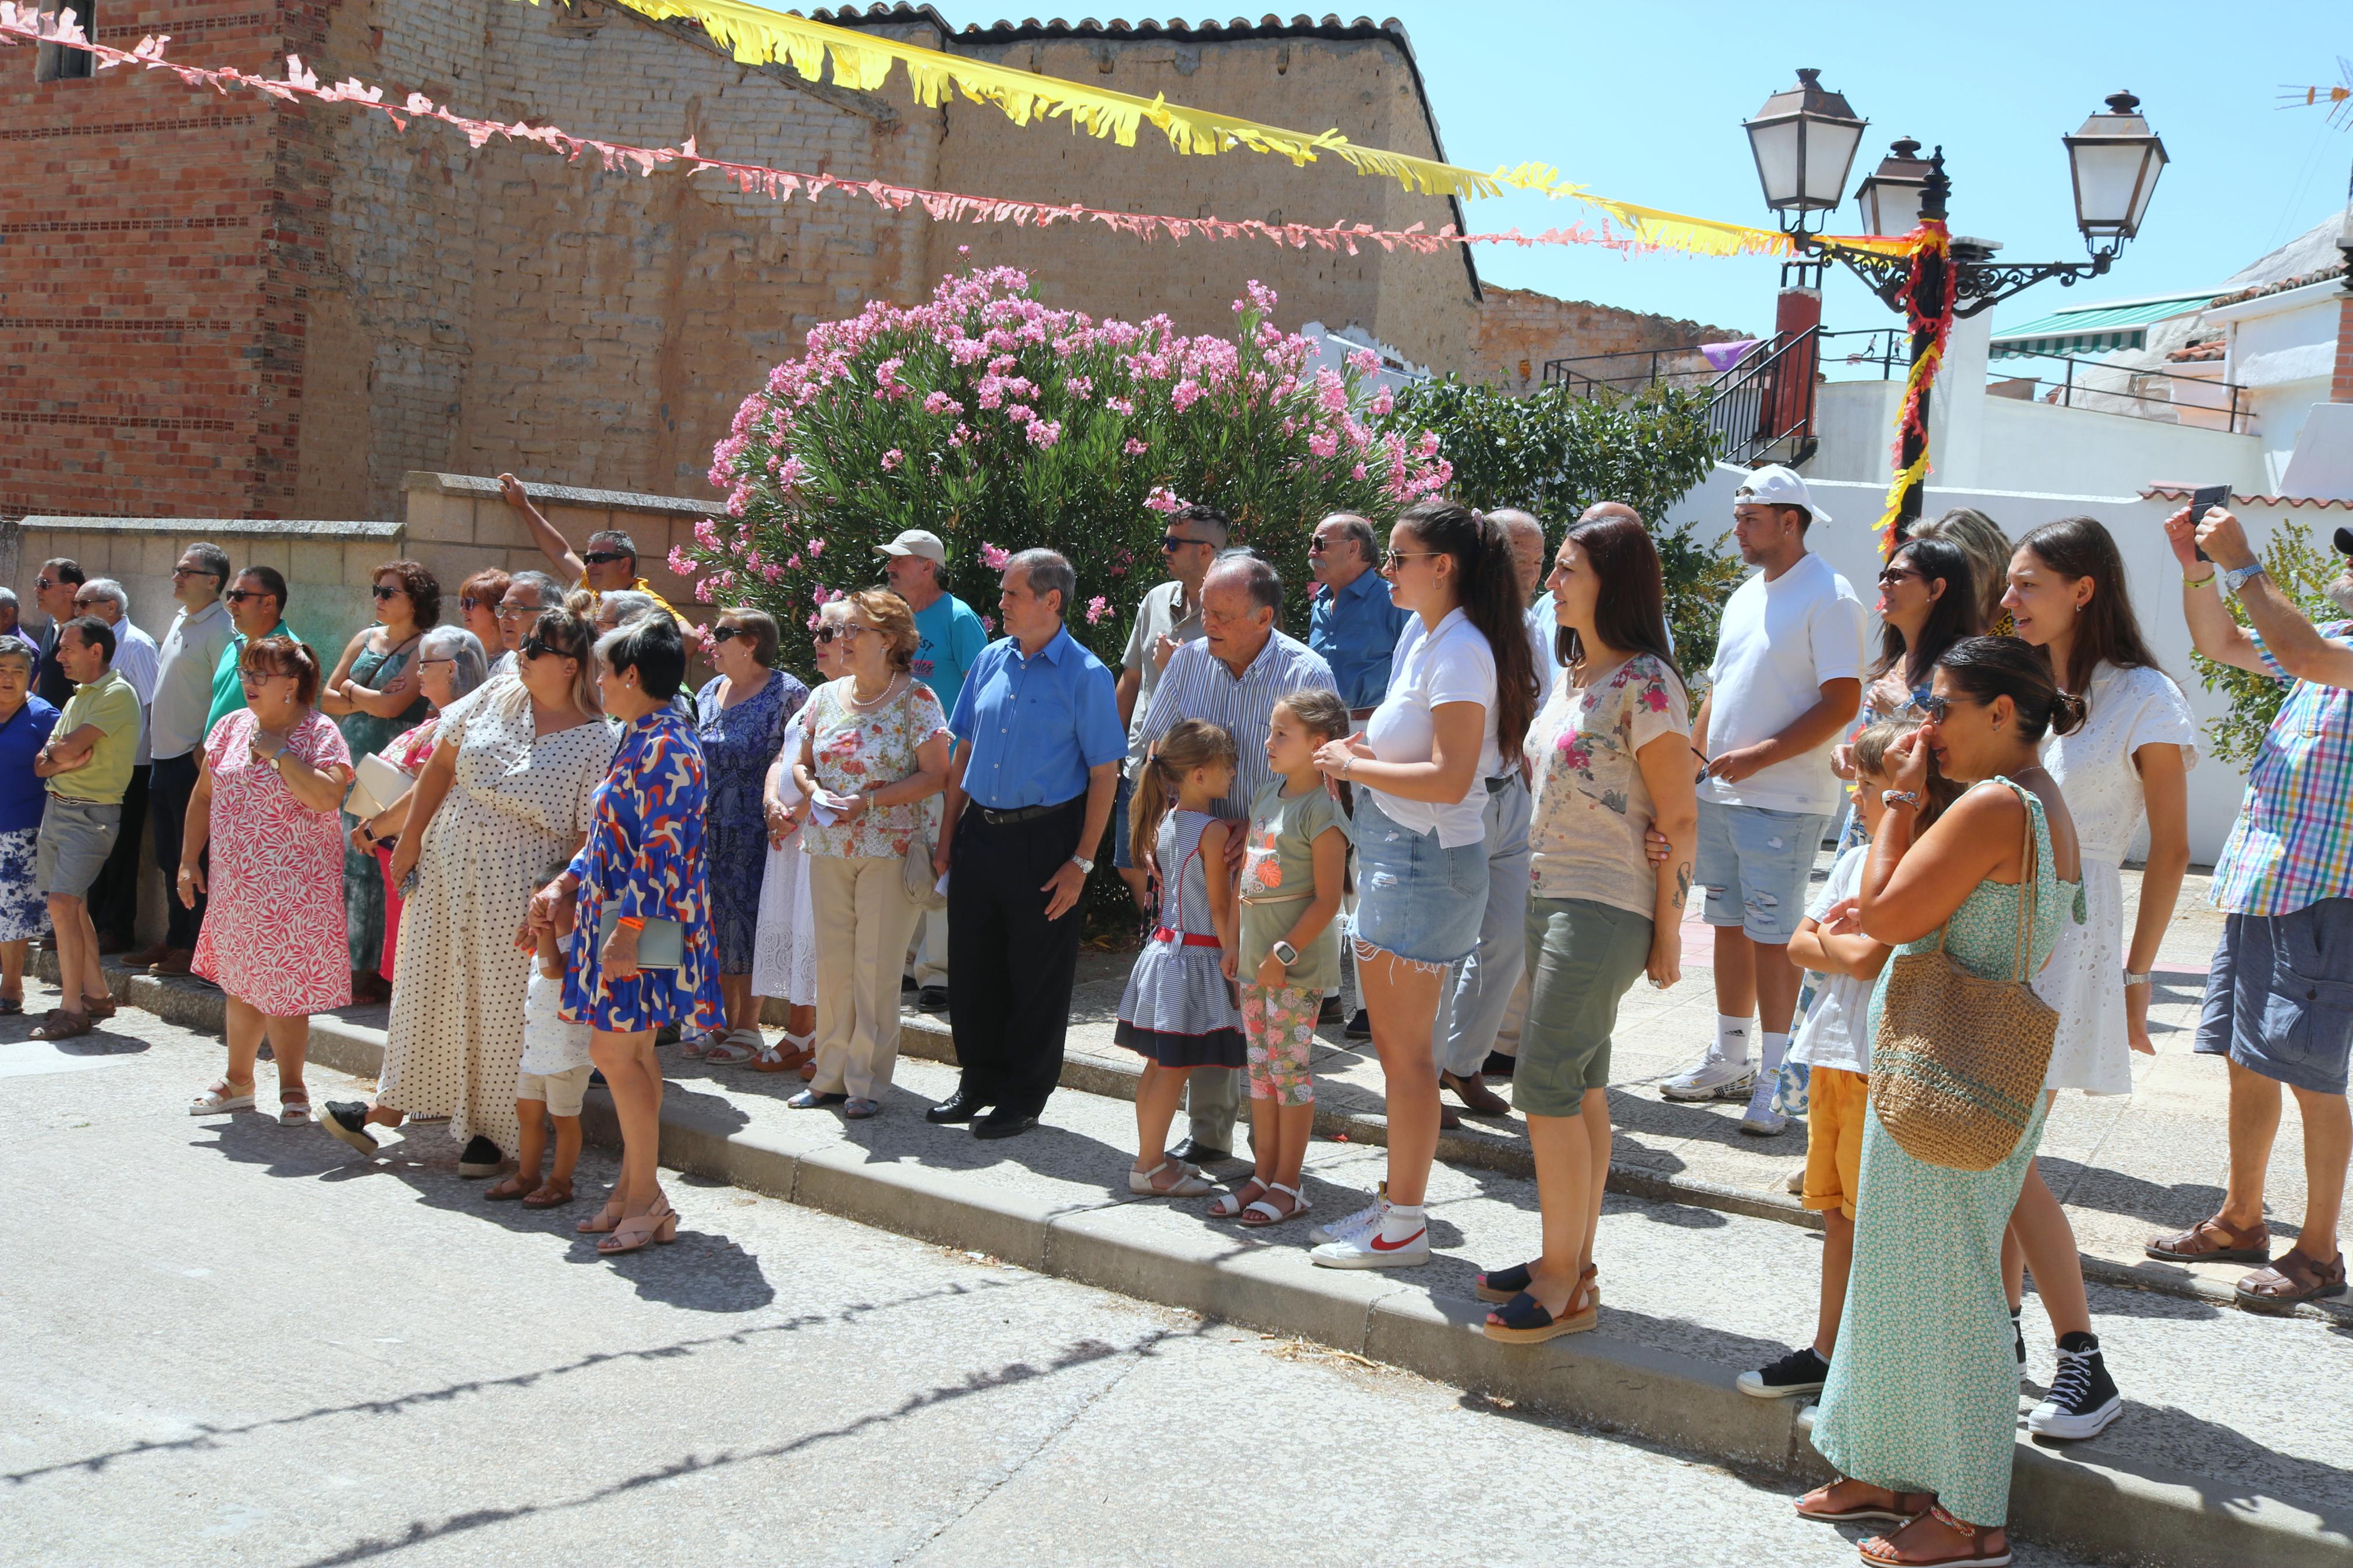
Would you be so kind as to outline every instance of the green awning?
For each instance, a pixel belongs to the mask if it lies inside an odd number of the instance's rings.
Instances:
[[[2197,310],[2213,296],[2211,290],[2192,294],[2106,305],[2088,305],[2071,308],[1993,333],[1990,353],[1994,358],[2032,353],[2079,355],[2147,347],[2147,329],[2152,323]]]

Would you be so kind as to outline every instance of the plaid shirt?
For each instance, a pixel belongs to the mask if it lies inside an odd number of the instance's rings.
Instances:
[[[2293,912],[2323,900],[2353,896],[2353,690],[2316,682],[2296,680],[2258,751],[2239,818],[2218,860],[2210,895],[2213,905],[2231,913],[2273,915]],[[2274,676],[2284,683],[2292,679],[2251,630],[2254,647]],[[2319,626],[2321,636],[2339,641],[2353,634],[2353,621]]]

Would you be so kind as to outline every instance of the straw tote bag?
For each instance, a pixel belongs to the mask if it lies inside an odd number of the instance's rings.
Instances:
[[[1943,928],[1934,949],[1893,957],[1872,1059],[1869,1100],[1883,1128],[1902,1149],[1923,1163],[1961,1172],[1982,1172],[1999,1164],[2015,1151],[2042,1094],[2059,1016],[2028,984],[2030,946],[2040,882],[2031,808],[2025,832],[2026,895],[2021,901],[2013,978],[1986,978],[1969,972],[1946,952]]]

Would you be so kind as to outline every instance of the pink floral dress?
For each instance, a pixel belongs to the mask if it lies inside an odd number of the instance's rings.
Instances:
[[[273,768],[255,761],[250,748],[258,723],[248,709],[239,708],[215,727],[205,746],[211,774],[208,906],[192,963],[193,972],[269,1017],[302,1016],[350,1005],[351,983],[343,888],[343,837],[338,811],[314,812],[298,802]],[[314,709],[297,724],[287,740],[298,758],[321,772],[350,763],[344,740],[333,721]]]
[[[904,691],[868,711],[850,703],[851,679],[842,678],[820,687],[809,700],[807,720],[813,777],[821,789],[842,795],[856,795],[866,784],[891,784],[917,771],[919,749],[934,735],[947,733],[940,703],[929,688],[909,678]],[[920,802],[863,812],[849,824],[820,825],[812,818],[801,834],[810,856],[904,858],[918,831],[936,844],[941,799],[937,795]]]

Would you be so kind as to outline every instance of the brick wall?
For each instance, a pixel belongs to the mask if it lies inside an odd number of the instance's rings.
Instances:
[[[1658,315],[1639,313],[1588,301],[1567,300],[1531,291],[1488,286],[1484,306],[1478,312],[1473,341],[1457,368],[1465,380],[1489,382],[1520,392],[1540,385],[1546,360],[1678,347],[1743,338],[1747,332]],[[1628,367],[1588,364],[1577,368],[1599,378],[1626,373]],[[1704,370],[1704,361],[1692,353],[1673,362],[1678,369]]]
[[[2348,287],[2341,301],[2332,377],[2331,402],[2353,403],[2353,275],[2348,275]]]

